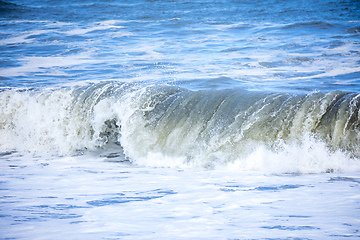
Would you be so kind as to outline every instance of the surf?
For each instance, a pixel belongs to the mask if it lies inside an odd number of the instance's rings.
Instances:
[[[35,88],[31,90],[8,89],[0,92],[0,148],[2,152],[16,151],[36,154],[65,155],[84,154],[90,152],[121,152],[121,156],[136,164],[161,167],[220,168],[236,169],[242,171],[302,172],[350,171],[359,169],[359,158],[360,136],[359,118],[360,94],[340,91],[301,93],[294,94],[263,91],[249,91],[241,88],[227,89],[205,89],[196,91],[170,84],[153,84],[109,82],[88,85],[57,88]]]

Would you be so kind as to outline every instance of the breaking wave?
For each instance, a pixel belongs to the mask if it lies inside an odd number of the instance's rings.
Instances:
[[[0,151],[30,152],[35,154],[70,155],[88,152],[110,150],[123,152],[125,158],[134,163],[149,166],[172,167],[226,168],[244,171],[301,172],[360,171],[360,125],[359,116],[360,94],[337,91],[329,92],[314,92],[306,94],[295,94],[249,91],[241,89],[222,89],[193,91],[175,86],[165,85],[147,85],[112,82],[106,82],[91,85],[53,89],[36,89],[24,91],[17,89],[3,90],[0,94]]]

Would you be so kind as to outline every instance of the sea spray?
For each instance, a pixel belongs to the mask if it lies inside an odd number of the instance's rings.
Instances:
[[[0,138],[0,147],[2,151],[32,152],[37,154],[70,155],[94,151],[105,151],[110,147],[117,147],[132,162],[148,166],[213,168],[231,166],[244,171],[262,171],[272,169],[271,172],[320,172],[358,169],[359,165],[360,130],[359,125],[359,94],[336,91],[324,93],[292,94],[251,91],[240,89],[205,90],[193,91],[175,86],[156,84],[133,84],[114,82],[105,82],[87,86],[71,87],[55,89],[36,89],[27,91],[7,90],[0,92],[1,109]]]

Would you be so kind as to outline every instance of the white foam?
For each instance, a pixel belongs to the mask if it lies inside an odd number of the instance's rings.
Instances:
[[[30,93],[19,93],[11,90],[0,95],[2,104],[0,115],[3,120],[0,141],[1,151],[15,150],[41,154],[45,153],[58,154],[70,154],[78,149],[89,148],[93,148],[94,144],[91,135],[91,118],[87,118],[86,113],[82,112],[79,108],[84,107],[79,104],[74,104],[74,100],[71,91],[63,89],[54,92],[46,91],[38,95]]]
[[[140,166],[191,169],[212,169],[225,170],[239,172],[255,172],[275,174],[290,173],[315,173],[338,172],[360,172],[360,166],[359,159],[352,158],[345,153],[340,151],[331,152],[324,143],[311,139],[304,139],[303,144],[284,144],[277,150],[271,149],[263,145],[256,146],[248,155],[236,157],[228,153],[205,153],[207,152],[192,153],[193,155],[190,159],[185,156],[177,155],[173,156],[159,152],[148,152],[143,157],[139,156],[132,161]]]
[[[63,32],[68,35],[81,35],[86,34],[93,31],[102,30],[113,29],[117,29],[124,28],[121,26],[110,25],[104,24],[100,24],[100,25],[87,28],[78,28]]]
[[[65,56],[60,56],[38,57],[25,57],[21,59],[17,59],[25,64],[21,65],[21,66],[5,68],[0,70],[0,74],[5,77],[26,76],[34,74],[43,75],[55,75],[66,76],[70,75],[60,68],[72,67],[70,68],[75,69],[80,69],[82,64],[92,64],[104,62],[104,60],[99,60],[92,58],[90,52],[80,52],[82,53]]]
[[[2,213],[0,224],[3,230],[2,237],[20,239],[51,239],[55,238],[68,239],[101,239],[106,238],[127,239],[214,239],[260,239],[264,237],[275,239],[284,237],[316,239],[320,238],[324,240],[357,238],[359,226],[358,216],[359,198],[359,174],[324,174],[282,175],[247,173],[224,170],[205,171],[141,167],[105,161],[101,158],[88,156],[66,157],[51,159],[8,156],[7,162],[2,158],[0,162],[2,191]]]
[[[50,32],[49,30],[37,30],[35,31],[30,31],[24,32],[15,36],[10,37],[8,38],[0,39],[0,45],[17,44],[21,44],[25,43],[27,44],[36,41],[36,38],[27,38],[34,35],[46,34]]]
[[[258,171],[268,173],[312,173],[335,172],[358,172],[360,169],[360,165],[359,161],[348,156],[346,153],[339,151],[332,152],[324,143],[311,138],[304,138],[300,144],[281,144],[281,147],[275,151],[262,146],[259,147],[248,156],[245,160],[246,165],[242,166],[236,161],[229,165],[230,169],[237,169],[249,171]]]

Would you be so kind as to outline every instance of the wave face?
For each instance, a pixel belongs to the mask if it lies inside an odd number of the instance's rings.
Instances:
[[[359,108],[360,104],[360,94],[336,91],[324,93],[292,94],[249,91],[241,89],[225,89],[192,91],[175,86],[163,85],[148,85],[107,82],[87,86],[52,89],[36,89],[28,91],[8,90],[0,92],[0,151],[30,152],[35,154],[70,155],[91,151],[104,151],[111,148],[123,152],[130,161],[143,165],[167,167],[184,167],[227,168],[243,170],[255,170],[277,172],[315,172],[359,170],[360,144]]]

